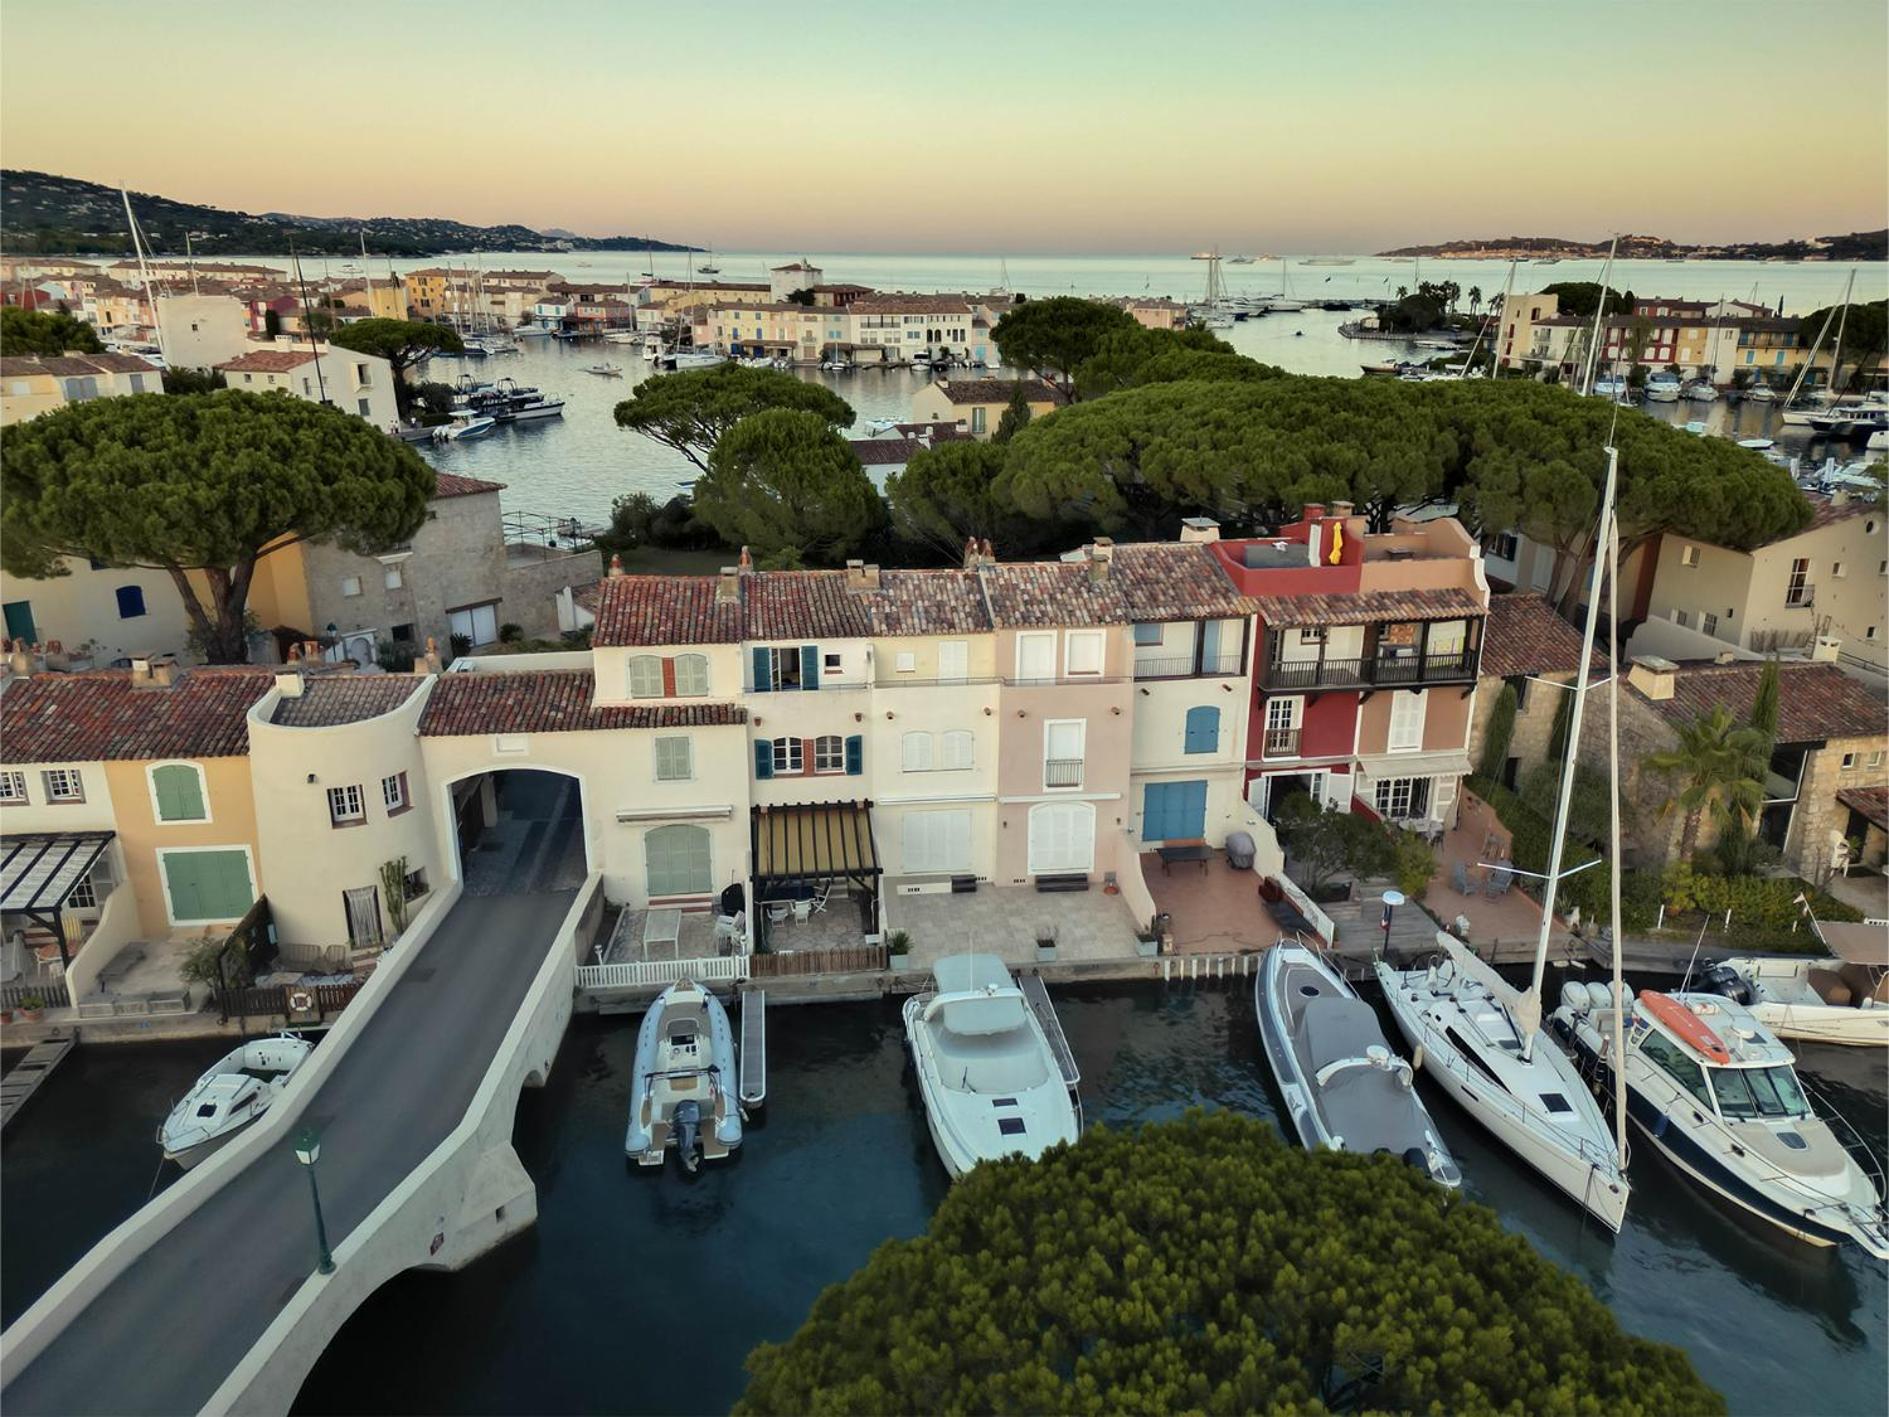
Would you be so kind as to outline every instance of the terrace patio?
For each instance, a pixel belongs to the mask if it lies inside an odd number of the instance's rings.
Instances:
[[[1137,957],[1135,922],[1122,897],[1099,890],[1043,893],[1028,887],[981,886],[976,892],[901,895],[897,879],[888,883],[885,907],[887,933],[901,929],[911,936],[911,948],[900,967],[907,970],[929,969],[940,957],[973,951],[997,954],[1008,966],[1035,965],[1038,935],[1052,931],[1057,943],[1057,963],[1128,960]]]

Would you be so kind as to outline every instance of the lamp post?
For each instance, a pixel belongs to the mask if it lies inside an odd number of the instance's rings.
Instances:
[[[1399,890],[1391,889],[1385,891],[1382,898],[1384,907],[1380,929],[1383,935],[1383,948],[1387,954],[1394,909],[1405,902],[1406,898]]]
[[[307,1170],[311,1191],[319,1253],[318,1272],[324,1275],[333,1274],[335,1268],[326,1233],[314,1166],[320,1155],[320,1138],[312,1129],[304,1127],[298,1134],[293,1144],[296,1158]]]

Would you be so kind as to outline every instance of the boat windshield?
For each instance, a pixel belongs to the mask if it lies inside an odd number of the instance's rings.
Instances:
[[[1709,1107],[1712,1099],[1705,1083],[1704,1070],[1681,1047],[1654,1029],[1648,1032],[1639,1049],[1640,1053],[1653,1062],[1700,1102]]]
[[[1782,1065],[1762,1068],[1722,1068],[1712,1070],[1711,1080],[1723,1116],[1738,1119],[1807,1116],[1811,1110],[1791,1067]]]

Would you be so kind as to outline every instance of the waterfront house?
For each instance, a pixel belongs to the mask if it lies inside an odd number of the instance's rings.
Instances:
[[[1061,396],[1047,384],[1038,379],[976,378],[968,379],[939,379],[912,394],[911,413],[912,421],[948,423],[980,441],[987,441],[996,431],[1020,384],[1033,419],[1055,411],[1061,404]]]
[[[1188,324],[1187,305],[1167,297],[1144,297],[1122,297],[1112,302],[1123,309],[1145,328],[1156,330],[1179,330]]]
[[[232,293],[225,291],[212,293],[172,294],[159,295],[157,303],[162,326],[164,354],[170,367],[208,370],[254,349],[248,305]]]
[[[216,363],[213,367],[224,376],[228,387],[256,393],[285,392],[291,396],[324,404],[358,415],[376,427],[387,431],[399,423],[390,362],[378,356],[337,348],[324,342],[312,343],[278,339]]]
[[[862,352],[875,351],[878,362],[904,363],[921,354],[928,360],[947,360],[957,363],[981,365],[999,363],[989,332],[990,324],[967,296],[943,294],[929,295],[874,293],[852,302],[847,308],[851,328],[850,339]]]
[[[49,356],[7,356],[0,359],[0,424],[15,423],[64,406],[98,398],[163,392],[161,370],[141,357],[126,354],[102,353]]]

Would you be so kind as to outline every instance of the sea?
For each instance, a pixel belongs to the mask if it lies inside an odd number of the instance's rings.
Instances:
[[[424,446],[423,455],[443,470],[503,483],[504,509],[600,524],[619,495],[640,490],[662,501],[689,488],[695,468],[675,452],[615,425],[613,411],[652,370],[641,357],[639,345],[527,340],[520,354],[476,359],[434,359],[426,377],[442,380],[509,378],[565,399],[563,418],[506,428],[483,440]],[[717,280],[766,281],[768,268],[804,258],[822,269],[828,281],[857,283],[888,291],[1014,291],[1028,295],[1163,295],[1187,302],[1204,296],[1207,263],[1182,254],[1135,256],[942,256],[795,252],[716,254]],[[1811,262],[1624,261],[1615,264],[1612,283],[1635,294],[1709,300],[1741,298],[1799,315],[1840,302],[1854,268],[1856,302],[1889,297],[1889,263],[1844,265]],[[1249,265],[1221,264],[1230,295],[1287,295],[1299,300],[1386,300],[1424,280],[1456,282],[1466,310],[1472,288],[1486,300],[1503,292],[1510,270],[1508,262],[1291,256],[1258,259]],[[1352,314],[1312,309],[1249,319],[1218,333],[1242,353],[1299,374],[1355,378],[1366,361],[1436,358],[1413,342],[1346,339],[1338,329]],[[633,283],[648,271],[664,279],[686,279],[702,258],[671,253],[491,253],[449,260],[486,269],[550,269],[572,280]],[[863,436],[867,420],[909,417],[912,397],[931,377],[923,370],[862,368],[849,374],[797,369],[797,377],[827,384],[847,399],[857,416],[851,436]],[[1739,437],[1774,437],[1788,450],[1813,456],[1848,455],[1842,447],[1811,446],[1808,434],[1779,425],[1777,406],[1720,401],[1705,408],[1682,403],[1646,406],[1649,414],[1676,422],[1701,419],[1709,431]],[[1602,261],[1519,264],[1513,288],[1522,293],[1556,282],[1599,280]],[[304,262],[305,273],[358,274],[358,262]],[[392,262],[395,273],[443,262],[436,259]],[[585,372],[600,363],[618,366],[620,378]],[[367,269],[384,275],[389,263],[372,261]]]
[[[538,1192],[537,1225],[458,1274],[405,1273],[374,1293],[343,1327],[308,1377],[294,1411],[309,1414],[614,1412],[656,1414],[725,1412],[745,1387],[744,1358],[756,1343],[791,1336],[822,1288],[853,1273],[882,1241],[920,1234],[950,1186],[930,1142],[895,1000],[770,1009],[768,1104],[732,1161],[688,1176],[673,1162],[657,1172],[627,1162],[622,1147],[638,1018],[579,1017],[566,1034],[546,1087],[523,1093],[513,1143]],[[1872,1414],[1889,1411],[1889,1267],[1854,1250],[1812,1249],[1711,1201],[1643,1144],[1631,1156],[1633,1195],[1622,1233],[1611,1237],[1492,1141],[1419,1072],[1417,1087],[1463,1169],[1465,1193],[1594,1291],[1632,1334],[1680,1346],[1738,1415]],[[9,1323],[87,1248],[176,1174],[157,1170],[156,1123],[225,1042],[85,1046],[71,1056],[9,1131],[0,1185],[0,1320]],[[1250,980],[1057,986],[1052,995],[1081,1071],[1085,1120],[1115,1127],[1175,1117],[1187,1108],[1232,1109],[1280,1124],[1282,1108],[1259,1042]],[[1889,1059],[1882,1050],[1802,1046],[1799,1069],[1881,1156],[1889,1127]]]

